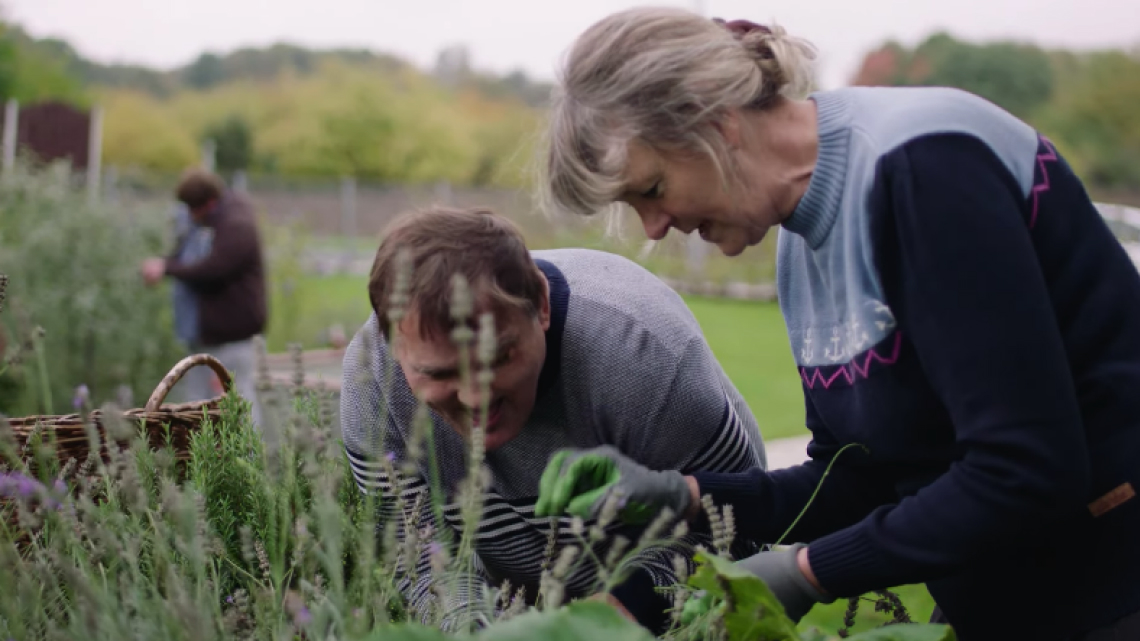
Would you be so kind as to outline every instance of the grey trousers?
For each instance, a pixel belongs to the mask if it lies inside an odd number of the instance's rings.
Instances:
[[[192,345],[188,348],[191,354],[206,353],[218,359],[234,378],[235,387],[239,395],[251,403],[252,409],[252,421],[255,426],[261,426],[261,415],[256,385],[256,376],[257,352],[254,339],[216,345]],[[207,367],[198,366],[188,371],[175,389],[182,388],[179,396],[186,402],[206,400],[222,394],[220,379]]]

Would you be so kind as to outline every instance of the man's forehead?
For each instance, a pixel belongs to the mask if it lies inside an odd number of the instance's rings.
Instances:
[[[407,329],[402,322],[398,331],[397,352],[396,356],[407,365],[417,369],[444,369],[457,366],[459,357],[458,348],[452,340],[449,334],[441,332],[428,336],[418,330],[418,324]],[[496,349],[501,350],[510,347],[517,341],[518,331],[513,328],[505,328],[496,334]]]

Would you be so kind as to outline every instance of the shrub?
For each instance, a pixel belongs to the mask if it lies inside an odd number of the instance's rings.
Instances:
[[[0,361],[0,413],[11,415],[71,413],[74,390],[82,384],[94,398],[131,397],[144,400],[179,354],[170,319],[170,298],[165,288],[147,289],[138,274],[138,265],[144,257],[160,253],[166,233],[164,212],[154,208],[122,209],[109,204],[89,204],[82,191],[72,188],[73,178],[63,164],[38,172],[18,164],[12,175],[0,182],[0,272],[10,277],[5,313],[0,316],[0,348],[8,344]]]

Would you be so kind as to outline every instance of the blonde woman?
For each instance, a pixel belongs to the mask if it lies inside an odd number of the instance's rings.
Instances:
[[[778,295],[805,395],[810,461],[783,471],[686,475],[683,493],[672,470],[651,471],[611,453],[578,450],[552,458],[540,503],[542,513],[589,513],[613,491],[635,504],[671,508],[697,520],[699,495],[735,505],[738,533],[773,543],[793,524],[834,458],[836,462],[814,502],[785,539],[796,545],[738,561],[769,584],[795,619],[820,602],[923,581],[961,639],[1140,639],[1140,501],[1134,498],[1140,468],[1140,277],[1060,153],[1034,129],[978,96],[947,88],[848,88],[810,93],[813,46],[774,27],[709,20],[679,9],[640,8],[615,13],[588,28],[570,50],[552,106],[545,182],[551,206],[587,215],[624,203],[636,211],[650,239],[694,231],[732,257],[778,229]]]

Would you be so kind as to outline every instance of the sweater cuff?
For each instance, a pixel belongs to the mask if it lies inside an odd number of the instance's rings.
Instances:
[[[611,594],[626,608],[639,624],[646,628],[656,636],[663,634],[668,628],[670,621],[667,610],[672,607],[672,600],[656,592],[656,586],[647,570],[640,568],[633,572],[629,578],[612,590]]]
[[[858,596],[873,590],[885,589],[901,583],[908,583],[912,581],[891,579],[890,564],[860,525],[854,525],[811,542],[808,548],[808,562],[815,577],[826,593],[837,598],[848,598]]]
[[[759,505],[762,501],[762,496],[767,488],[768,476],[763,470],[750,470],[745,473],[730,473],[699,471],[692,474],[698,485],[700,496],[710,495],[716,506],[733,505],[737,527],[741,534],[752,538],[761,521],[757,516],[747,513],[744,506]],[[702,519],[708,519],[702,507],[700,514]]]

